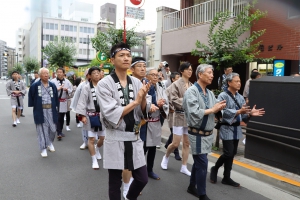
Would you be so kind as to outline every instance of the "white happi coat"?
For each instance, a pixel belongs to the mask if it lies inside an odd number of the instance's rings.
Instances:
[[[126,132],[125,130],[126,126],[125,122],[121,116],[123,112],[124,108],[121,103],[120,98],[117,87],[115,82],[111,76],[107,76],[98,82],[96,93],[99,100],[101,113],[101,119],[102,123],[106,128],[106,137],[104,141],[103,148],[103,154],[104,152],[103,161],[103,167],[106,169],[117,169],[122,170],[125,168],[124,161],[124,141],[132,141],[133,154],[132,157],[133,161],[134,169],[137,169],[141,167],[146,165],[144,153],[143,148],[143,142],[138,135],[133,132]],[[142,85],[141,81],[134,77],[130,77],[132,81],[134,96],[134,100]],[[137,106],[134,110],[134,115],[135,121],[139,122],[141,120],[142,112],[141,107]]]
[[[85,85],[89,83],[89,81],[87,80],[85,81],[80,83],[76,89],[73,97],[71,101],[71,103],[70,108],[74,110],[73,111],[77,112],[76,111],[76,109],[78,102],[82,89]]]
[[[96,112],[92,96],[91,87],[90,89],[90,84],[86,84],[82,87],[82,91],[79,98],[78,103],[76,107],[76,113],[86,116],[87,122],[87,123],[83,125],[83,129],[85,130],[94,132],[94,128],[91,128],[89,117],[87,114],[87,112]],[[102,125],[102,130],[104,130],[104,128]],[[97,89],[96,87],[95,89]]]
[[[153,113],[151,113],[151,119],[148,120],[147,129],[146,147],[156,146],[161,144],[161,139],[162,129],[160,119],[160,110],[158,110]],[[168,98],[166,94],[164,85],[160,83],[156,83],[156,98],[157,102],[159,99],[165,99],[165,103],[162,108],[166,115],[167,117],[169,112],[169,107]]]
[[[67,88],[67,91],[62,91],[62,93],[61,98],[60,95],[61,91],[60,89],[58,92],[58,96],[60,99],[58,100],[60,101],[59,108],[58,112],[61,113],[66,113],[68,110],[67,100],[69,95],[67,94],[71,94],[73,90],[73,88],[72,84],[69,80],[65,78],[63,82],[63,88]],[[55,78],[50,81],[55,84],[58,89],[60,86],[60,82],[56,79],[58,78]]]
[[[12,79],[8,81],[6,85],[6,89],[8,97],[9,96],[11,96],[11,105],[19,106],[18,105],[17,97],[18,95],[20,106],[23,106],[23,97],[26,93],[26,89],[25,85],[23,81],[18,81],[20,94],[16,95],[12,92],[14,91],[18,91],[17,90],[14,83],[16,82]]]

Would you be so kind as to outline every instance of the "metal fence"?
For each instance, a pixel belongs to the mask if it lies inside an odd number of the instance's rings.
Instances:
[[[163,31],[167,31],[174,30],[184,27],[206,23],[211,21],[215,17],[217,13],[221,12],[230,11],[233,18],[237,15],[242,11],[245,6],[247,2],[246,0],[212,0],[190,7],[171,13],[164,15],[163,20]]]

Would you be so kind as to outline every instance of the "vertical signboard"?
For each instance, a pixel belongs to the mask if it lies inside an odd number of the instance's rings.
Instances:
[[[273,76],[284,76],[285,60],[276,60],[274,61]]]

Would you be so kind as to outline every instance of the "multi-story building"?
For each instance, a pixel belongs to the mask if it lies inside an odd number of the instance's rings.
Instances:
[[[116,19],[117,5],[115,4],[109,3],[107,3],[103,5],[100,8],[100,19],[103,20],[107,21],[112,22],[115,27],[116,25]]]
[[[15,54],[16,62],[23,63],[25,56],[29,56],[29,34],[30,24],[26,24],[28,25],[25,25],[21,28],[18,29],[16,33],[16,49]]]
[[[71,0],[63,0],[41,0],[37,1],[35,0],[31,0],[30,3],[30,19],[32,24],[38,17],[55,18],[62,18],[63,11],[63,5],[68,6],[70,5]]]
[[[93,22],[93,5],[91,4],[86,3],[77,1],[75,0],[69,0],[70,2],[70,3],[67,10],[63,12],[63,19],[76,21],[89,22]]]
[[[196,48],[195,44],[197,40],[207,45],[207,37],[211,21],[218,12],[224,11],[228,10],[232,12],[232,18],[225,25],[225,27],[229,27],[233,22],[234,17],[242,10],[246,2],[243,0],[216,0],[212,1],[206,0],[180,0],[180,11],[165,7],[161,7],[157,8],[157,27],[156,34],[155,57],[155,65],[158,65],[162,60],[166,60],[169,64],[172,71],[177,71],[181,61],[189,61],[195,69],[198,64],[198,58],[191,55],[191,51]],[[241,41],[245,38],[250,35],[250,30],[249,32],[240,37],[239,40]],[[192,76],[192,81],[196,81],[196,77]],[[238,73],[245,74],[245,72],[237,71]],[[241,67],[236,69],[245,69]],[[247,78],[243,77],[244,81]]]
[[[145,57],[147,61],[147,66],[150,67],[155,67],[154,57],[155,53],[155,33],[154,31],[150,31],[145,34],[146,36],[146,57]]]
[[[37,18],[32,25],[30,29],[30,56],[36,57],[40,62],[41,58],[41,46],[45,47],[49,42],[54,40],[57,37],[59,40],[68,38],[68,40],[73,42],[77,50],[76,61],[74,64],[77,66],[89,63],[95,56],[95,52],[91,45],[90,38],[94,37],[96,33],[97,29],[97,24],[93,23],[76,21],[67,20],[50,18],[43,18],[43,41],[41,38],[41,18]]]
[[[3,77],[1,76],[6,76],[7,74],[7,56],[4,55],[8,54],[8,49],[6,45],[8,44],[4,41],[0,40],[0,76]]]
[[[232,18],[224,26],[228,27],[232,24],[235,17],[244,7],[248,1],[242,0],[181,0],[180,5],[180,11],[165,7],[161,7],[157,8],[157,23],[155,53],[155,66],[162,60],[168,61],[172,71],[177,71],[181,61],[190,61],[194,68],[198,65],[198,57],[192,56],[190,52],[196,47],[194,43],[198,40],[202,43],[207,44],[207,37],[211,20],[215,17],[218,12],[229,11],[232,13]],[[260,47],[261,53],[259,57],[268,58],[275,56],[276,58],[285,60],[286,68],[285,75],[292,73],[299,72],[298,67],[300,51],[299,24],[300,9],[298,1],[291,0],[283,1],[277,1],[267,0],[265,1],[259,1],[257,5],[259,9],[268,11],[268,15],[253,26],[252,30],[247,32],[237,39],[241,41],[250,36],[251,32],[257,30],[266,29],[266,34],[259,38],[263,43]],[[253,68],[258,68],[263,74],[270,75],[273,68],[273,64],[253,63],[249,65],[244,64],[240,66],[234,67],[234,71],[238,72],[241,76],[243,84],[249,77],[249,71]],[[216,87],[217,77],[211,86]],[[196,78],[193,76],[192,81]]]
[[[285,65],[284,69],[284,75],[287,76],[291,74],[300,73],[300,6],[299,1],[290,0],[280,1],[265,0],[263,1],[258,1],[256,7],[261,10],[265,10],[268,12],[267,17],[261,19],[253,26],[251,31],[255,31],[263,29],[266,29],[266,33],[258,39],[262,42],[259,48],[261,52],[259,57],[265,58],[269,58],[274,56],[276,60],[284,60]],[[273,74],[273,65],[268,65],[261,63],[255,63],[253,67],[257,68],[261,73],[265,74],[269,72],[269,74]]]
[[[16,63],[16,58],[15,49],[11,47],[7,47],[7,56],[6,54],[7,62],[7,67],[6,72],[13,68],[14,66],[17,62]]]

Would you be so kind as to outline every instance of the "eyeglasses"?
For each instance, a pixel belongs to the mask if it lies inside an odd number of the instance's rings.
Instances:
[[[157,74],[151,73],[153,74],[148,74],[153,77],[157,77],[158,79],[159,75]]]
[[[184,69],[188,71],[193,72],[193,70],[191,69]]]

